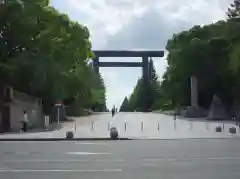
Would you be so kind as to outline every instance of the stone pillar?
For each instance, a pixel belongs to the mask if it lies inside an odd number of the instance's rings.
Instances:
[[[198,107],[198,93],[197,82],[197,78],[195,76],[191,76],[191,106]]]
[[[140,110],[143,112],[147,111],[149,107],[149,100],[147,95],[145,94],[148,94],[149,86],[149,68],[148,70],[149,63],[148,56],[143,56],[142,59],[142,69],[143,85],[142,94],[144,95],[142,101],[143,99],[143,104],[144,104],[141,108]]]
[[[153,61],[151,57],[150,56],[149,60],[150,58],[148,68],[149,79],[153,78],[152,77],[153,65]]]
[[[93,67],[95,72],[98,73],[99,73],[99,57],[95,57],[97,58],[93,59]]]
[[[148,57],[147,56],[143,56],[142,58],[142,62],[143,66],[142,69],[143,81],[146,82],[148,81],[149,75],[149,71],[148,67],[149,69],[148,65],[149,67]]]

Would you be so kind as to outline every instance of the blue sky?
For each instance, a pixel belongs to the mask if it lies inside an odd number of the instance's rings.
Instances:
[[[121,49],[134,50],[165,50],[165,46],[167,41],[173,34],[189,28],[196,24],[202,25],[211,23],[226,18],[225,14],[227,7],[233,0],[183,0],[179,1],[173,0],[52,0],[51,4],[61,12],[66,14],[73,20],[85,25],[89,28],[91,35],[91,41],[94,49],[112,49],[117,50]],[[119,107],[124,97],[130,95],[138,78],[141,76],[141,68],[99,68],[107,88],[107,105],[110,109],[114,104]],[[166,67],[165,57],[161,58],[154,58],[154,64],[160,79],[164,72]],[[139,61],[142,59],[120,58],[110,58],[106,59],[99,59],[102,61]]]

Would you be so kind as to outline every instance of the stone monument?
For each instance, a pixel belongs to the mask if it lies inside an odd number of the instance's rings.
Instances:
[[[191,80],[190,78],[191,84],[191,107],[190,105],[184,113],[184,117],[194,118],[205,117],[207,116],[207,114],[205,110],[199,107],[198,102],[198,95],[197,78],[195,76],[191,76]]]
[[[213,98],[212,104],[211,104],[209,112],[208,119],[213,120],[227,120],[228,117],[227,116],[226,110],[221,101],[219,97],[215,94]]]

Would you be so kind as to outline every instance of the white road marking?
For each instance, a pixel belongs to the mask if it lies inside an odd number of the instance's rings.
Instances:
[[[0,170],[7,170],[7,168],[0,168]]]
[[[149,159],[143,159],[141,160],[151,162],[166,161],[184,161],[199,160],[240,160],[240,157],[206,157],[208,158],[200,157],[195,157],[191,158],[157,158],[153,159],[155,158]]]
[[[97,153],[83,152],[69,152],[64,154],[78,155],[110,155],[110,153]]]
[[[108,145],[105,143],[76,143],[74,144],[81,145]]]
[[[3,162],[10,163],[25,163],[23,162],[28,163],[45,163],[50,162],[48,163],[53,162],[53,163],[56,162],[64,163],[77,162],[75,163],[80,162],[123,162],[126,160],[120,159],[111,160],[105,159],[95,159],[91,160],[85,159],[77,159],[73,160],[63,159],[53,159],[55,160],[49,159],[28,159],[30,160],[25,159],[23,159],[18,160],[6,160]]]
[[[26,172],[121,172],[124,170],[120,169],[104,169],[100,170],[102,169],[96,170],[98,169],[94,170],[93,169],[91,170],[72,170],[58,169],[54,169],[50,170],[52,169],[47,170],[43,169],[45,170],[38,169],[40,170],[30,169],[8,169],[6,170],[0,170],[0,173],[16,172],[20,172],[18,173],[23,172],[23,173]]]
[[[29,155],[31,153],[27,151],[20,151],[18,152],[14,152],[14,154],[21,155]]]

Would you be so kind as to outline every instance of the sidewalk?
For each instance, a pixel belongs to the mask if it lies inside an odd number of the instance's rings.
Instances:
[[[87,127],[89,130],[92,123],[102,119],[105,119],[108,114],[98,115],[100,113],[93,113],[97,115],[94,115],[78,117],[68,117],[74,120],[61,123],[60,125],[56,124],[52,125],[48,127],[48,130],[42,129],[37,129],[31,130],[27,132],[11,133],[4,133],[0,134],[0,141],[49,141],[66,140],[66,132],[71,131],[75,132],[74,133],[74,138],[73,140],[108,140],[110,139],[109,135],[109,131],[104,129],[104,132],[99,135],[100,134],[93,134],[92,136],[90,132],[85,130]],[[76,130],[77,127],[77,132]]]

